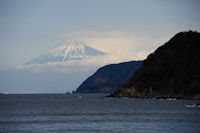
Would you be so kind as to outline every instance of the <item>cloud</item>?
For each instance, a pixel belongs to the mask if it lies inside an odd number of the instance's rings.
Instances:
[[[24,65],[20,65],[13,67],[13,69],[18,70],[26,70],[36,72],[64,72],[68,73],[75,72],[80,72],[92,70],[95,70],[102,66],[109,64],[118,63],[120,62],[119,58],[115,56],[107,54],[107,55],[102,56],[98,56],[90,57],[80,60],[75,60],[60,62],[50,62],[46,64],[36,64]]]
[[[59,36],[59,38],[63,40],[67,40],[72,39],[81,41],[94,48],[103,52],[107,53],[107,55],[101,56],[96,56],[88,58],[86,58],[82,60],[77,60],[61,62],[56,62],[44,64],[22,65],[20,65],[12,67],[12,69],[21,70],[25,70],[37,72],[47,72],[51,71],[56,72],[66,72],[66,73],[70,72],[87,71],[92,69],[95,70],[102,66],[109,64],[124,62],[134,60],[142,60],[146,58],[148,54],[149,54],[154,51],[157,47],[163,44],[169,39],[169,37],[159,38],[155,38],[151,36],[141,36],[133,33],[121,31],[122,30],[114,30],[112,31],[104,32],[88,31],[72,32]],[[0,70],[4,70],[7,68],[3,66]]]
[[[170,38],[168,36],[163,38],[156,38],[150,35],[148,36],[142,36],[132,32],[127,32],[120,30],[115,30],[111,31],[103,32],[89,31],[71,32],[64,35],[59,36],[64,39],[70,39],[79,40],[84,42],[89,46],[109,54],[116,57],[120,61],[138,60],[142,60],[146,58],[148,54],[149,54],[154,51],[157,47],[163,44]]]

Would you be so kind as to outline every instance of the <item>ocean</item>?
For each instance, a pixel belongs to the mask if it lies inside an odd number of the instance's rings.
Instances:
[[[200,133],[200,108],[192,106],[195,104],[200,103],[200,100],[184,99],[150,99],[128,98],[104,98],[105,94],[4,94],[0,96],[0,133]]]

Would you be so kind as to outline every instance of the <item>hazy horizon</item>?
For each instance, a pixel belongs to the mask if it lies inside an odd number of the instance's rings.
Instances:
[[[116,63],[134,60],[143,60],[152,52],[157,48],[166,42],[178,32],[191,30],[196,31],[200,31],[200,1],[196,0],[151,0],[147,1],[143,0],[126,0],[122,1],[116,0],[103,0],[99,1],[95,0],[66,0],[60,0],[56,1],[50,0],[20,0],[16,1],[8,0],[1,0],[0,3],[0,54],[0,92],[13,93],[62,93],[74,90],[89,76],[95,72],[101,66],[112,63]],[[26,65],[24,64],[39,56],[46,53],[59,44],[69,40],[75,40],[80,41],[86,44],[90,47],[108,54],[103,57],[99,56],[85,60],[67,65],[61,62],[57,64],[48,63],[44,65]],[[72,68],[67,68],[72,65],[77,66],[76,72],[72,72]],[[79,68],[84,67],[84,69]]]

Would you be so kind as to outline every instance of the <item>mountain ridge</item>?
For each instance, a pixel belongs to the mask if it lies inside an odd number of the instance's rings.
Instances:
[[[143,61],[132,61],[128,62],[125,62],[117,64],[110,64],[102,67],[97,70],[94,74],[89,77],[79,86],[75,92],[76,93],[111,93],[119,89],[124,81],[128,79],[135,71],[136,70],[141,66],[142,62]]]

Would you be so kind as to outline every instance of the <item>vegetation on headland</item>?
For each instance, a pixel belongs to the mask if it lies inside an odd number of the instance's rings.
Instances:
[[[177,34],[165,44],[159,47],[156,51],[152,53],[145,59],[143,64],[140,69],[136,71],[134,75],[127,80],[123,85],[121,89],[110,95],[112,97],[135,97],[158,98],[167,98],[171,97],[178,98],[200,98],[200,33],[191,31],[186,32],[181,32]]]

